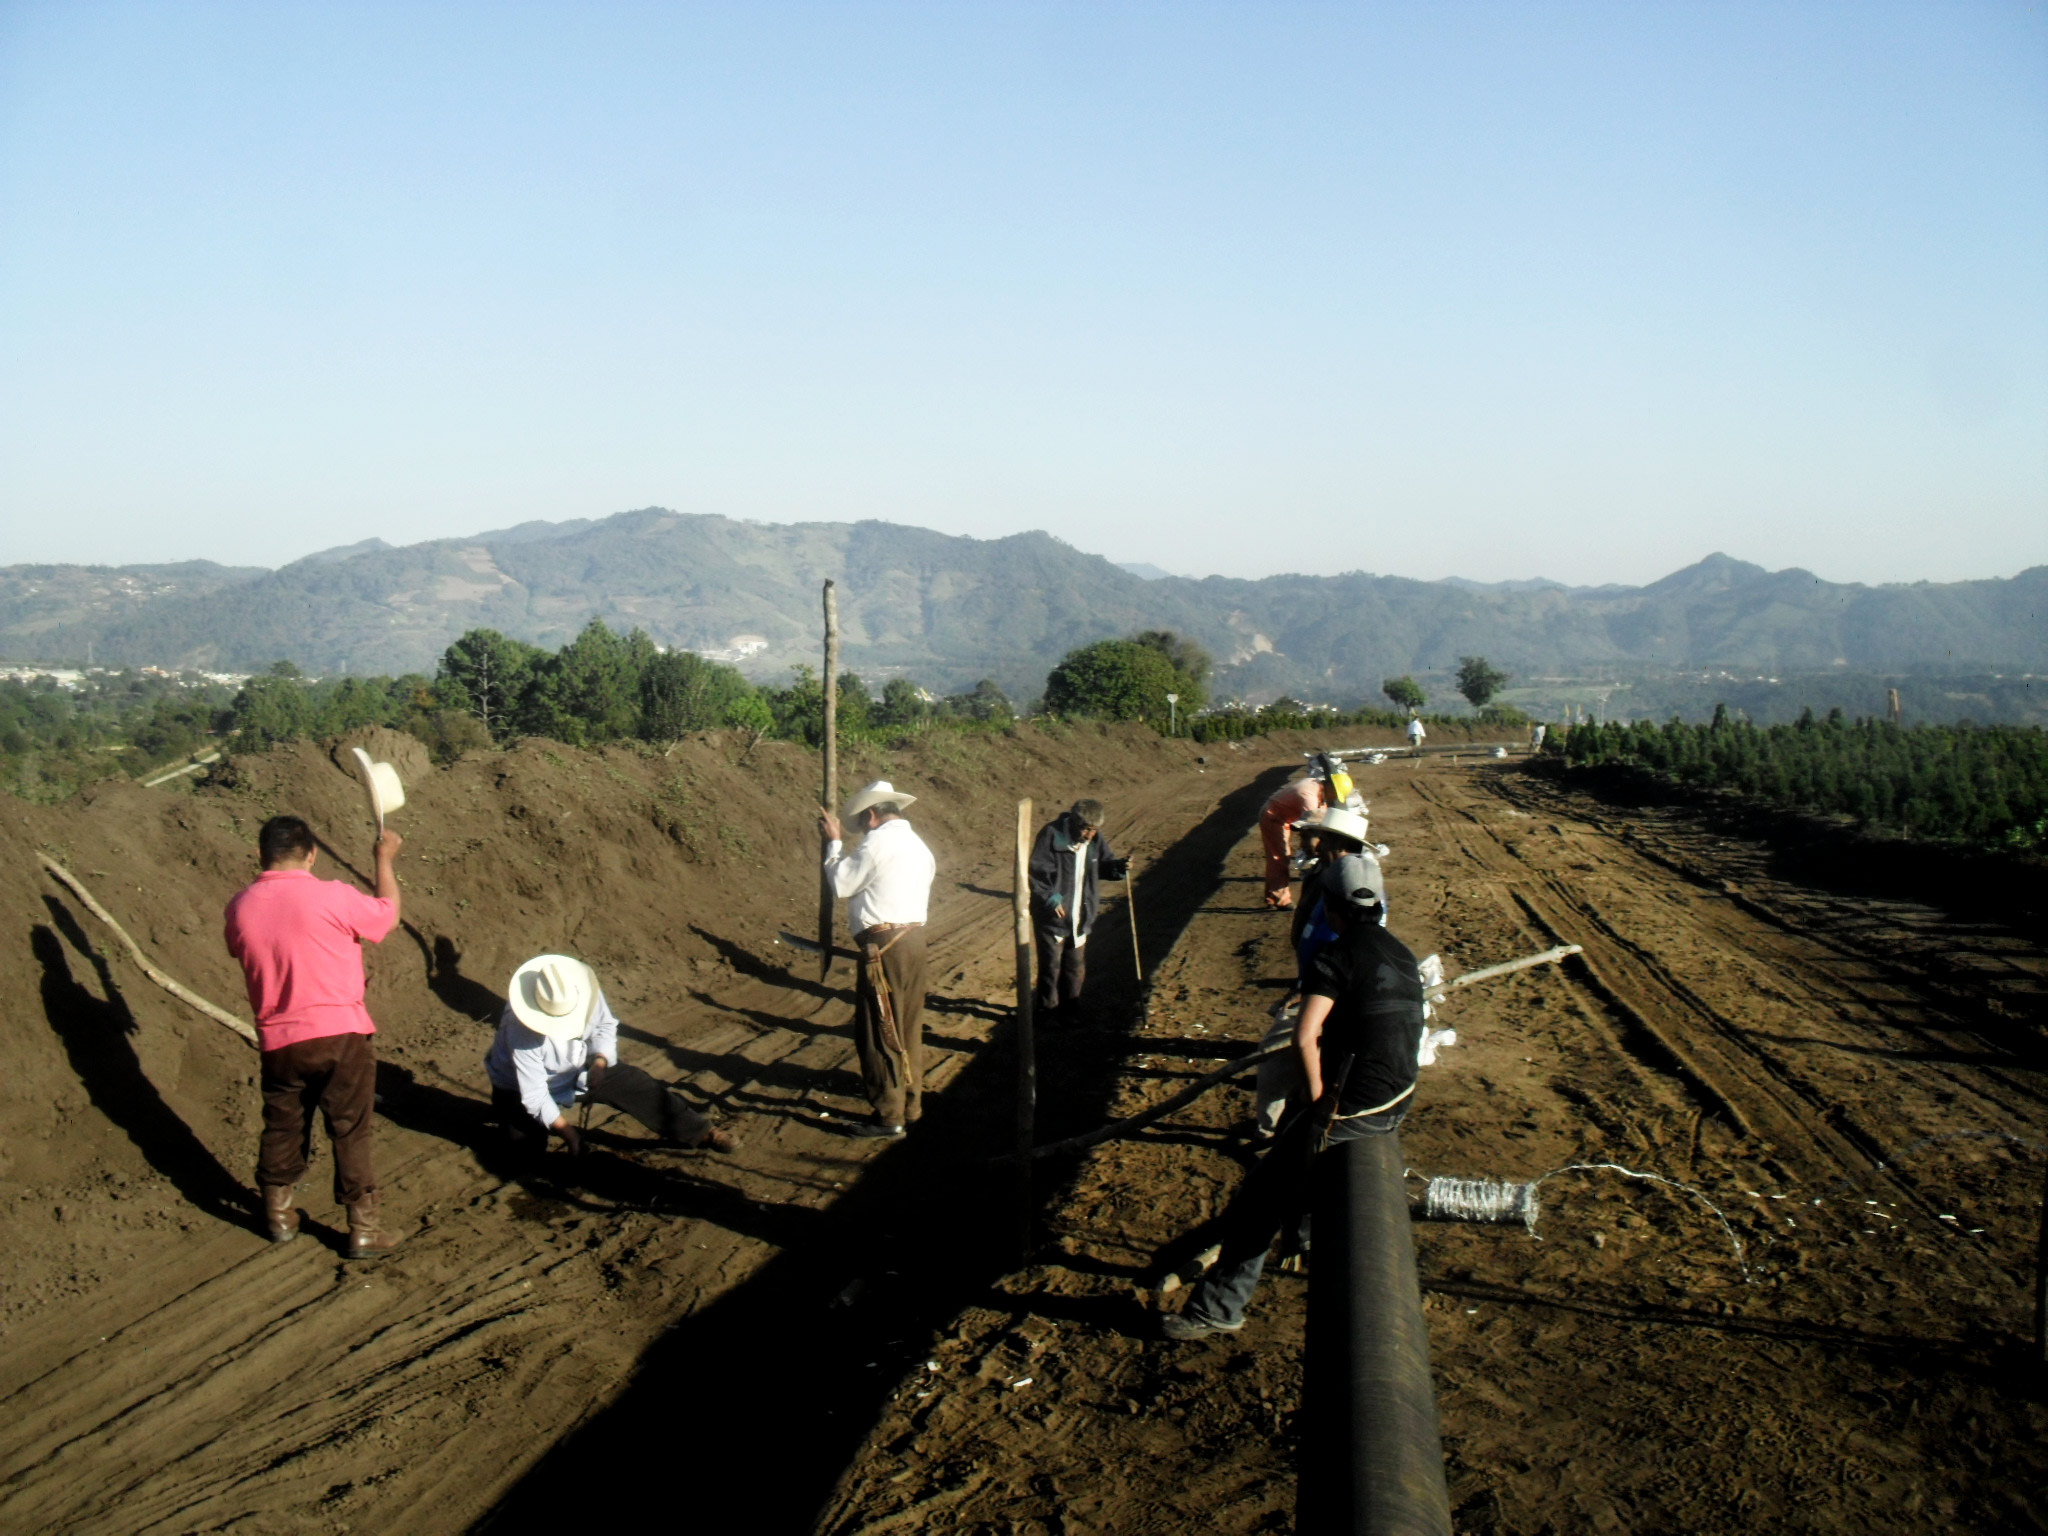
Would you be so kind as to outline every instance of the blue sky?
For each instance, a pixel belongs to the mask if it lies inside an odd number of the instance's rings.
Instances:
[[[1042,527],[1082,548],[1192,574],[1326,569],[1644,582],[1713,550],[1851,581],[2003,575],[2048,559],[2048,20],[2039,4],[1220,4],[0,4],[0,562],[210,559],[267,565],[374,534],[398,543],[655,504],[774,521],[878,517],[985,537]]]

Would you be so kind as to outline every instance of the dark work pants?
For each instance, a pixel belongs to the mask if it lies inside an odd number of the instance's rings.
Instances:
[[[264,1114],[257,1170],[258,1186],[287,1187],[296,1184],[306,1171],[311,1150],[312,1112],[317,1104],[332,1142],[335,1163],[334,1194],[338,1202],[349,1205],[377,1190],[371,1155],[375,1089],[375,1060],[372,1038],[364,1033],[317,1037],[261,1053],[260,1078]]]
[[[1079,1002],[1085,983],[1086,946],[1077,945],[1070,934],[1040,929],[1036,934],[1037,974],[1036,1005],[1042,1011],[1056,1010],[1063,1002],[1070,1005]]]
[[[1309,1203],[1309,1180],[1321,1134],[1319,1119],[1311,1107],[1299,1113],[1260,1160],[1232,1200],[1223,1218],[1224,1235],[1218,1260],[1195,1286],[1182,1312],[1193,1320],[1226,1326],[1241,1324],[1274,1240],[1288,1224],[1301,1224]],[[1406,1114],[1406,1103],[1380,1115],[1334,1122],[1329,1131],[1329,1144],[1395,1131]]]
[[[877,1001],[869,981],[867,963],[860,963],[854,1017],[856,1044],[865,1090],[880,1122],[899,1126],[920,1117],[922,1085],[922,1015],[926,985],[926,938],[922,927],[882,936],[881,942],[890,944],[881,959],[881,969],[889,987],[901,1050],[892,1049],[885,1039]]]
[[[621,1109],[659,1137],[687,1146],[700,1143],[713,1126],[710,1120],[687,1104],[674,1090],[635,1066],[612,1065],[578,1102],[590,1101]],[[546,1131],[527,1112],[516,1090],[493,1087],[493,1106],[516,1142],[535,1135],[544,1141]]]

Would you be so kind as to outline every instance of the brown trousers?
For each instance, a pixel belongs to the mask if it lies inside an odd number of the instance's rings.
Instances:
[[[376,1068],[372,1037],[361,1033],[318,1037],[261,1053],[260,1081],[263,1100],[263,1122],[257,1170],[258,1186],[291,1186],[305,1174],[311,1149],[312,1111],[317,1104],[334,1148],[334,1197],[345,1206],[376,1191],[372,1152]]]
[[[860,965],[854,1016],[855,1039],[866,1093],[880,1121],[899,1126],[921,1115],[922,1073],[922,1015],[926,984],[926,931],[918,928],[905,932],[880,934],[874,945],[862,944],[863,951],[882,945],[888,946],[879,963],[889,990],[895,1027],[893,1040],[889,1039],[865,961]]]

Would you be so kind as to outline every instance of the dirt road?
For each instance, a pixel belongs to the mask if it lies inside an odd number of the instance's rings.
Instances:
[[[1429,1174],[1543,1180],[1539,1229],[1433,1224],[1416,1228],[1454,1499],[1460,1531],[2011,1531],[2043,1527],[2048,1413],[2024,1366],[2043,1147],[2043,950],[2025,937],[1915,907],[1775,879],[1768,850],[1711,832],[1686,813],[1612,809],[1510,766],[1435,761],[1363,772],[1387,861],[1393,929],[1455,973],[1562,942],[1583,944],[1585,958],[1457,993],[1444,1010],[1461,1041],[1428,1070],[1402,1138],[1417,1194]],[[1271,1272],[1242,1335],[1188,1347],[1156,1342],[1145,1315],[1161,1270],[1187,1255],[1242,1175],[1249,1093],[1229,1088],[1139,1138],[1088,1154],[1050,1219],[1056,1252],[960,1313],[899,1391],[818,1527],[830,1536],[895,1529],[1152,1532],[1289,1530],[1305,1278]],[[1196,918],[1165,961],[1119,1068],[1116,1110],[1134,1110],[1257,1037],[1287,962],[1278,922],[1256,910],[1257,840],[1244,839],[1224,859]]]

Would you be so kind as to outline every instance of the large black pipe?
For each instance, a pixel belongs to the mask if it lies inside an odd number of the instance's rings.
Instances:
[[[1452,1536],[1439,1426],[1398,1135],[1387,1133],[1334,1144],[1316,1159],[1313,1187],[1313,1239],[1306,1334],[1302,1456],[1297,1503],[1297,1531],[1304,1536]]]

